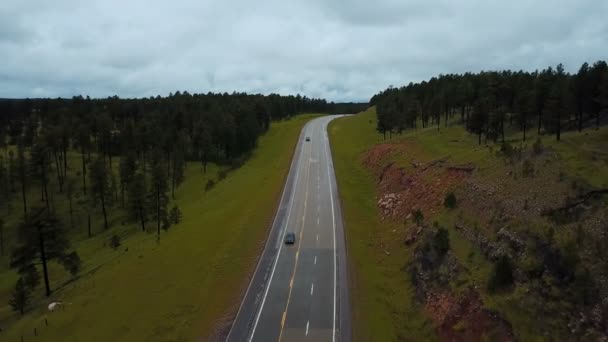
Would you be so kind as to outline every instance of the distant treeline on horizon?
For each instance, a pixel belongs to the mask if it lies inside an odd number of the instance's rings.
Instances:
[[[505,136],[505,122],[521,132],[525,141],[528,129],[534,129],[540,134],[554,134],[559,141],[562,130],[580,130],[588,126],[600,127],[608,116],[608,67],[606,61],[598,61],[591,65],[584,63],[575,75],[565,72],[562,64],[539,71],[530,72],[518,71],[482,71],[478,73],[453,74],[441,75],[419,83],[411,83],[399,88],[390,87],[372,97],[369,104],[377,107],[377,130],[385,135],[411,128],[416,129],[419,122],[423,128],[434,124],[439,129],[442,124],[447,126],[449,119],[456,115],[460,115],[460,121],[470,132],[478,135],[480,144],[483,136],[494,141]]]
[[[153,146],[140,146],[144,140],[150,145],[174,143],[176,134],[186,134],[189,146],[186,158],[193,159],[229,160],[251,150],[256,144],[258,136],[267,130],[272,120],[281,120],[302,113],[355,113],[367,108],[368,103],[335,103],[324,100],[297,95],[283,96],[275,94],[266,95],[239,93],[223,93],[191,94],[179,91],[166,97],[160,97],[122,99],[117,96],[96,99],[80,96],[70,98],[0,99],[0,144],[22,144],[27,147],[33,144],[37,136],[43,134],[46,128],[52,128],[64,135],[63,144],[77,145],[76,135],[86,132],[99,143],[101,135],[116,132],[106,146],[96,146],[98,150],[108,155],[120,155],[126,150],[136,148],[142,153]]]

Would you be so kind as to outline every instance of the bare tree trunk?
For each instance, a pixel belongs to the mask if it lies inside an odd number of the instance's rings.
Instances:
[[[85,152],[84,148],[81,149],[82,165],[82,171],[83,189],[83,194],[85,195],[87,194],[86,181],[86,165]]]
[[[526,114],[523,114],[523,141],[527,140],[526,139],[527,122],[527,119]]]
[[[89,212],[88,215],[88,237],[90,238],[92,236],[91,231],[91,216]]]
[[[157,186],[156,200],[157,212],[157,242],[160,242],[160,190]]]
[[[27,216],[27,210],[26,191],[26,186],[24,174],[23,176],[22,174],[21,181],[22,196],[23,202],[23,206],[24,216]]]
[[[56,152],[53,152],[53,156],[55,161],[55,165],[57,177],[58,184],[59,186],[59,192],[62,193],[63,187],[63,181],[62,166],[59,160],[59,158]]]
[[[557,124],[556,137],[557,141],[560,141],[561,133],[561,109],[558,109],[557,118]]]
[[[125,190],[125,186],[124,182],[121,181],[121,208],[124,208],[125,206],[125,195],[124,197]]]
[[[45,200],[47,210],[50,212],[50,207],[48,191],[47,183],[46,179],[46,175],[44,175],[43,178],[43,188]]]
[[[39,241],[40,255],[40,260],[43,266],[43,270],[45,285],[46,296],[49,297],[51,293],[48,272],[46,255],[43,234],[44,233],[40,230],[42,229],[39,225],[38,230]]]
[[[175,187],[175,182],[176,184],[175,177],[175,170],[174,170],[172,178],[172,199],[175,199],[175,193],[174,195]]]
[[[108,229],[107,215],[106,211],[105,202],[105,195],[103,194],[102,193],[100,197],[101,199],[102,209],[104,220],[104,229]]]
[[[143,209],[141,205],[138,208],[141,224],[142,228],[142,232],[145,232],[146,230],[145,226],[145,222],[143,213]]]
[[[63,170],[64,179],[67,172],[67,167],[68,169],[67,162],[67,147],[68,143],[64,143],[63,146],[63,161],[64,171]]]
[[[72,198],[71,194],[69,197],[68,195],[69,205],[70,221],[70,225],[72,230],[74,229],[73,214]]]
[[[4,244],[3,227],[4,229],[3,223],[0,223],[0,256],[4,256]]]
[[[440,128],[440,119],[441,115],[439,113],[437,116],[437,129],[439,132]]]

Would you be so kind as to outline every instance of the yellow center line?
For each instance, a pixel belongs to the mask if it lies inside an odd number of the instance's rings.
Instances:
[[[304,214],[302,217],[302,225],[300,231],[300,235],[298,243],[298,247],[296,252],[294,268],[292,274],[290,281],[289,291],[286,306],[282,317],[280,334],[278,340],[281,341],[289,305],[293,287],[293,284],[298,264],[299,255],[303,233],[307,206],[308,192],[308,184],[310,180],[310,158],[312,154],[312,149],[310,149],[309,160],[307,167],[306,186],[304,206]]]

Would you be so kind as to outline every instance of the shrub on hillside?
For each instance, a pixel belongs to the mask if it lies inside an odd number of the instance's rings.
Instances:
[[[170,217],[167,215],[165,215],[162,219],[162,221],[161,228],[166,231],[171,227],[172,223]]]
[[[216,184],[215,181],[214,181],[210,179],[210,181],[209,179],[205,185],[205,189],[204,187],[205,192],[207,192],[211,190],[215,185]]]
[[[109,243],[111,248],[116,249],[121,245],[120,237],[115,234],[110,238],[110,243]]]
[[[414,213],[414,218],[413,216],[414,221],[418,226],[422,225],[422,224],[424,220],[424,216],[420,209],[417,209]]]
[[[502,290],[509,288],[514,283],[513,274],[513,267],[509,258],[503,255],[498,259],[494,265],[492,272],[488,281],[488,290],[493,293]]]
[[[455,195],[453,192],[449,192],[446,196],[444,200],[444,206],[447,208],[452,209],[456,208],[457,204],[457,200]]]
[[[179,224],[181,221],[182,217],[182,213],[178,206],[176,205],[174,205],[170,212],[169,217],[170,222],[173,224]]]
[[[440,227],[435,234],[433,240],[433,247],[437,253],[440,257],[444,256],[450,248],[449,233],[446,228]]]
[[[225,170],[222,170],[218,171],[218,181],[220,181],[226,178],[227,176],[227,171]]]
[[[58,261],[64,266],[66,270],[70,272],[70,274],[75,275],[80,271],[82,265],[82,261],[77,253],[78,252],[73,251],[72,252],[68,254],[61,257]]]
[[[19,278],[12,293],[8,303],[14,311],[16,311],[23,315],[27,306],[30,301],[31,297],[31,290],[25,283],[24,278]]]

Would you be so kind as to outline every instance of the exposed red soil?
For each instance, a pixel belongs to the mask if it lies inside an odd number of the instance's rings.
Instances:
[[[396,153],[407,153],[407,143],[389,143],[376,145],[362,156],[362,164],[373,173],[377,180],[378,203],[383,219],[390,218],[400,221],[407,219],[419,208],[427,218],[440,211],[443,205],[443,201],[448,191],[461,182],[474,171],[474,167],[469,165],[461,166],[449,165],[449,158],[442,158],[426,164],[412,162],[413,169],[408,172],[403,168],[390,161],[390,156]]]
[[[484,340],[499,341],[514,341],[511,325],[498,315],[483,307],[483,303],[476,290],[471,289],[464,293],[459,299],[447,292],[430,293],[425,304],[425,310],[427,313],[437,325],[440,339],[444,341],[480,341]]]

